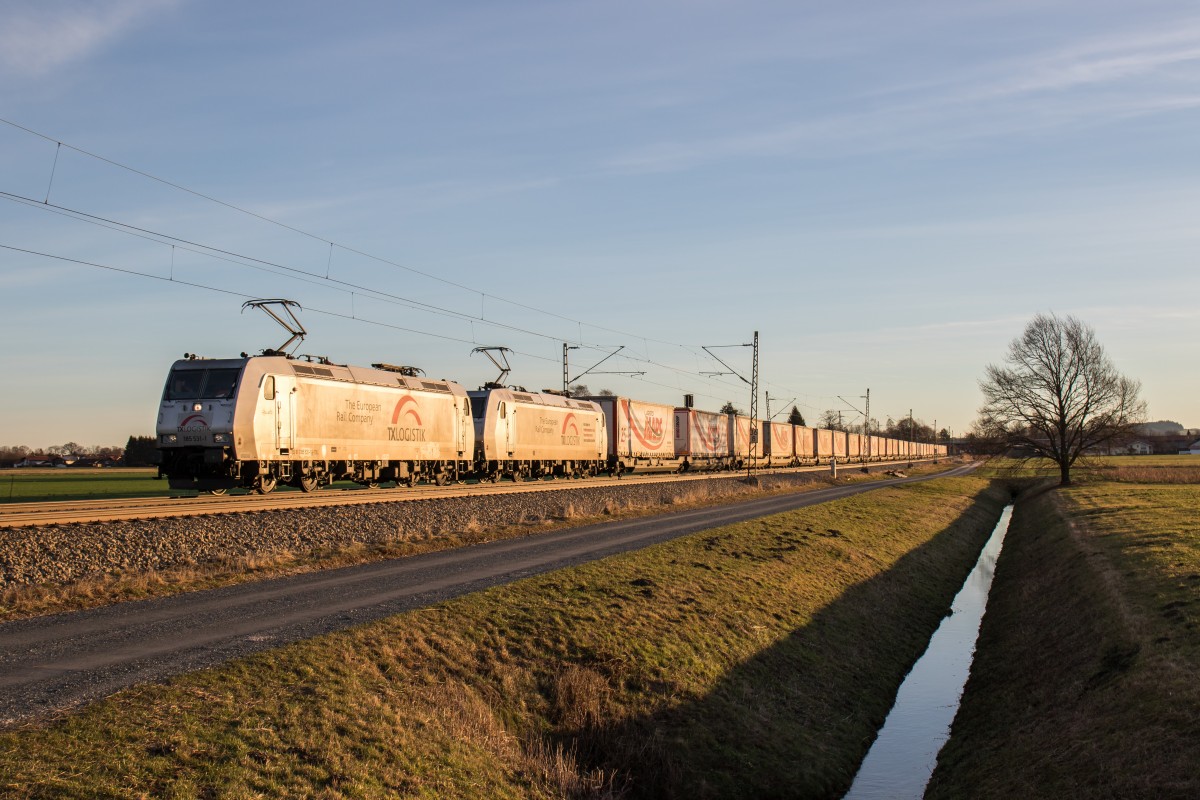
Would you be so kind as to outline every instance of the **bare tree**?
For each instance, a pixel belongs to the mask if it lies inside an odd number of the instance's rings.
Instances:
[[[1140,383],[1119,374],[1089,326],[1074,317],[1039,314],[1029,323],[1022,334],[1010,343],[1004,366],[989,365],[980,386],[985,398],[977,427],[1007,444],[1055,462],[1060,468],[1060,485],[1070,485],[1070,469],[1085,451],[1125,438],[1145,415],[1145,403],[1139,399]]]
[[[830,430],[845,430],[842,421],[842,416],[840,410],[828,409],[823,412],[819,423],[819,427]]]

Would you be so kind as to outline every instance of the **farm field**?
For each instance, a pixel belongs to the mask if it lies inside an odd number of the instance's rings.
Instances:
[[[170,796],[491,797],[630,796],[756,797],[766,795],[837,796],[844,791],[906,672],[940,620],[1010,495],[1001,486],[975,478],[950,478],[898,487],[706,532],[584,566],[566,569],[266,653],[159,685],[129,690],[60,721],[0,734],[0,781],[16,797]]]
[[[1113,480],[1122,481],[1165,482],[1175,483],[1200,482],[1200,457],[1189,455],[1153,455],[1149,456],[1094,456],[1082,458],[1072,467],[1071,476],[1073,481]],[[988,460],[979,470],[979,474],[1003,479],[1022,478],[1058,478],[1058,467],[1047,460],[1033,459],[1026,461],[997,457]]]
[[[156,479],[157,468],[82,468],[46,468],[9,469],[0,472],[0,502],[42,502],[46,501],[169,496],[167,483]]]
[[[0,473],[0,503],[15,502],[48,502],[57,501],[196,495],[194,491],[170,491],[166,480],[157,480],[157,468],[38,468],[5,470]],[[333,483],[331,488],[362,488],[352,482],[347,481]],[[280,485],[276,492],[299,492],[295,487]],[[232,493],[241,493],[249,490],[237,489]]]

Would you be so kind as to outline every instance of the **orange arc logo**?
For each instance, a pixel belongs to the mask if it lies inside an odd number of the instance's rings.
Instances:
[[[413,420],[416,426],[421,426],[422,422],[419,413],[419,406],[416,400],[410,395],[406,395],[398,400],[393,411],[391,422],[394,425],[398,424],[401,413],[405,414]]]
[[[180,428],[185,428],[190,424],[195,423],[200,426],[207,428],[209,423],[199,414],[193,414],[182,421],[179,425]]]
[[[579,435],[579,431],[577,423],[575,421],[575,413],[568,413],[563,422],[562,435],[567,435],[568,431],[568,427],[572,429],[574,435]]]

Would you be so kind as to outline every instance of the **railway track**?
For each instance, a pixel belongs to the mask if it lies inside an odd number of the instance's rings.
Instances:
[[[306,494],[298,491],[282,491],[265,495],[241,495],[121,498],[86,500],[13,503],[0,505],[0,528],[249,512],[420,500],[446,497],[562,490],[615,483],[609,476],[576,480],[561,479],[445,486],[423,485],[415,487],[383,488],[328,489]],[[690,481],[733,476],[741,473],[721,472],[685,474],[664,473],[628,474],[620,479],[621,484],[636,484],[666,481]],[[828,465],[771,470],[775,472],[826,472]],[[895,463],[879,462],[871,465],[872,469],[895,467]],[[846,464],[841,469],[857,469],[860,465]]]

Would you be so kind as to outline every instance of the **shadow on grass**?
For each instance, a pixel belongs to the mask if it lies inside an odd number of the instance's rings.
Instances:
[[[665,703],[662,709],[613,724],[593,724],[565,732],[563,745],[574,749],[581,766],[616,773],[615,792],[623,796],[644,798],[839,797],[847,790],[860,763],[892,705],[898,687],[945,614],[997,520],[1001,508],[983,499],[926,543],[906,553],[889,570],[844,591],[839,598],[815,614],[811,622],[731,670],[708,695]],[[603,665],[581,665],[602,672]]]

